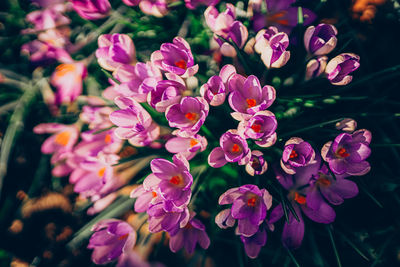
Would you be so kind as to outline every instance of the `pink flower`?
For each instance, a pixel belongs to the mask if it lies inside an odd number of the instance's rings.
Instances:
[[[49,133],[54,134],[47,138],[42,145],[41,149],[42,153],[46,154],[50,154],[54,153],[59,152],[71,151],[73,147],[78,139],[79,135],[79,128],[75,125],[67,125],[55,123],[44,123],[36,126],[33,130],[37,134],[42,134]]]
[[[106,17],[111,9],[111,6],[108,0],[69,0],[72,2],[74,10],[83,18],[89,20],[93,20],[100,19]]]

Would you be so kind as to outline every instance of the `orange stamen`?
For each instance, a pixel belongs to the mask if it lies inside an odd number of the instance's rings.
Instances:
[[[98,173],[97,173],[100,178],[102,178],[104,175],[106,168],[107,167],[101,167],[103,168],[99,169]]]
[[[179,185],[181,182],[181,178],[178,176],[174,176],[170,179],[170,183],[171,183],[175,185]]]
[[[152,196],[153,198],[157,197],[157,193],[154,191],[152,191]]]
[[[290,155],[289,158],[292,159],[297,157],[298,155],[296,151],[294,150],[292,150]]]
[[[240,149],[239,145],[235,144],[232,146],[232,147],[231,151],[235,153],[236,153],[240,151]]]
[[[197,114],[195,113],[189,112],[185,114],[185,117],[190,120],[193,121],[197,119]]]
[[[191,139],[190,142],[190,147],[192,147],[198,144],[198,141],[195,139]]]
[[[319,178],[317,181],[317,183],[323,186],[329,186],[331,183],[331,181],[326,178]]]
[[[104,142],[108,144],[109,143],[111,142],[111,135],[110,134],[106,134],[104,138]]]
[[[71,133],[67,131],[63,131],[65,132],[62,132],[56,135],[54,142],[60,145],[65,146],[68,144],[70,137]]]
[[[247,205],[251,207],[255,207],[256,205],[257,197],[251,197],[253,198],[249,198],[247,202]]]
[[[341,148],[337,151],[336,155],[337,153],[340,157],[344,158],[350,156],[350,155],[346,150],[345,148]]]
[[[254,123],[251,127],[251,129],[255,132],[259,133],[261,130],[261,125],[257,123]]]
[[[175,61],[175,66],[182,69],[186,70],[187,66],[187,63],[182,59],[180,60],[176,62]]]
[[[126,239],[129,235],[129,233],[123,235],[119,237],[118,236],[118,240],[122,240]]]
[[[57,79],[58,78],[62,77],[67,74],[71,72],[75,72],[76,68],[77,67],[73,64],[62,64],[56,67],[56,71],[55,75]]]
[[[301,195],[296,192],[295,191],[295,196],[294,200],[298,203],[303,205],[304,204],[306,203],[306,199],[305,197]]]
[[[256,106],[256,104],[257,104],[255,99],[246,99],[246,101],[249,109],[250,108]]]

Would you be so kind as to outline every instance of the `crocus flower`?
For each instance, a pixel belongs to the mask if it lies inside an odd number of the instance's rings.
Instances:
[[[272,205],[272,197],[266,189],[260,189],[255,185],[248,184],[237,188],[230,189],[220,196],[219,200],[219,204],[222,205],[232,204],[230,211],[232,218],[238,220],[238,226],[237,233],[245,237],[249,237],[257,233],[260,224],[262,224],[266,217],[267,211]]]
[[[341,121],[336,123],[335,126],[337,130],[341,130],[345,132],[350,133],[354,132],[357,127],[357,122],[353,119],[350,118],[346,118]]]
[[[319,170],[321,162],[320,156],[318,155],[315,162],[304,167],[298,168],[296,174],[290,175],[279,169],[275,169],[277,179],[285,189],[289,192],[287,196],[299,220],[296,219],[292,212],[288,213],[289,218],[288,222],[285,223],[282,235],[282,241],[284,246],[290,249],[298,248],[301,244],[304,236],[304,221],[302,216],[302,212],[310,219],[318,223],[328,224],[333,222],[336,215],[334,210],[320,197],[315,205],[310,205],[307,200],[309,190],[310,190],[308,186],[314,175]],[[284,212],[281,203],[272,210],[268,222],[272,224],[274,223],[283,217]]]
[[[176,37],[173,39],[173,43],[165,43],[161,45],[160,49],[152,53],[151,58],[152,63],[156,65],[159,68],[167,72],[170,72],[185,78],[192,76],[197,73],[199,66],[194,64],[193,56],[189,45],[182,37]]]
[[[57,88],[56,97],[55,101],[57,105],[63,104],[67,104],[73,102],[82,92],[82,83],[83,79],[87,76],[87,72],[86,68],[84,64],[80,62],[72,62],[70,63],[64,63],[56,67],[56,68],[51,77],[51,84]]]
[[[205,227],[203,223],[197,219],[194,218],[194,212],[190,217],[190,219],[184,227],[179,229],[176,233],[170,237],[169,245],[172,252],[176,252],[175,253],[184,247],[189,254],[192,254],[194,251],[197,243],[204,249],[208,248],[210,244],[210,239],[205,231]]]
[[[247,120],[251,118],[254,114],[260,111],[265,110],[273,103],[276,97],[276,93],[273,87],[268,85],[261,87],[260,83],[257,77],[251,74],[247,79],[237,73],[230,78],[229,82],[229,86],[231,93],[228,98],[230,106],[235,112],[231,113],[234,119],[239,120]]]
[[[149,226],[149,232],[156,233],[162,231],[166,231],[170,233],[170,235],[174,235],[178,230],[186,225],[189,220],[190,216],[187,207],[178,208],[172,205],[167,206],[169,202],[165,203],[161,202],[154,205],[150,205],[147,211],[149,216],[148,220]]]
[[[286,173],[291,174],[296,173],[296,168],[303,167],[309,164],[314,163],[315,155],[316,155],[314,150],[309,143],[300,138],[296,137],[291,137],[285,144],[285,145],[281,160],[281,166]]]
[[[220,146],[213,149],[209,155],[208,162],[211,167],[218,168],[224,166],[228,162],[238,162],[239,165],[244,165],[248,163],[251,157],[251,152],[245,139],[235,130],[229,130],[220,137]]]
[[[325,55],[329,53],[336,47],[337,41],[336,34],[337,36],[337,30],[334,25],[326,24],[321,23],[316,26],[309,26],[305,32],[304,37],[304,44],[306,49],[308,53],[319,56],[321,55]]]
[[[370,165],[366,160],[369,156],[371,152],[369,145],[372,137],[370,131],[364,129],[356,130],[353,134],[345,133],[339,134],[334,141],[329,142],[324,145],[321,151],[321,154],[324,160],[328,162],[330,169],[336,174],[363,175],[370,171]]]
[[[36,134],[42,134],[49,133],[53,135],[46,139],[41,148],[41,152],[45,154],[51,154],[57,152],[71,151],[73,147],[77,141],[79,136],[79,128],[75,125],[67,125],[55,123],[44,123],[36,126],[33,130]]]
[[[307,64],[306,69],[305,80],[309,80],[315,78],[319,76],[323,73],[325,72],[325,70],[327,63],[328,58],[325,56],[321,56],[310,60]]]
[[[133,190],[132,191],[130,195],[131,198],[136,198],[135,204],[134,207],[135,212],[146,212],[150,205],[151,204],[155,204],[160,202],[160,194],[157,183],[150,183],[153,181],[155,181],[159,182],[153,178],[150,178],[150,182],[146,177],[145,181],[147,179],[146,184],[146,188],[143,184],[139,186]],[[150,174],[150,176],[154,176],[154,174]]]
[[[131,251],[136,242],[136,233],[131,226],[127,223],[123,221],[115,219],[107,219],[99,222],[94,225],[91,230],[95,232],[91,236],[88,247],[90,249],[94,249],[92,255],[92,261],[97,264],[105,264],[112,261],[117,258],[123,253],[129,253],[130,249]]]
[[[139,5],[139,7],[142,11],[142,12],[146,14],[151,15],[158,17],[162,17],[168,13],[168,4],[166,0],[123,0],[124,3],[129,6],[135,6]]]
[[[248,38],[248,31],[246,27],[239,21],[234,21],[234,22],[229,29],[228,35],[225,39],[233,41],[239,48],[243,48],[245,45]],[[217,43],[220,47],[220,52],[225,56],[230,57],[234,57],[237,55],[236,48],[229,43],[222,40],[216,35],[214,33],[214,38]]]
[[[32,63],[39,65],[45,65],[55,62],[53,61],[68,62],[71,60],[70,56],[67,51],[63,48],[55,47],[49,43],[36,40],[34,40],[21,46],[21,53],[27,55]]]
[[[98,47],[99,47],[96,51],[96,56],[98,60],[99,65],[103,68],[107,70],[113,71],[120,66],[126,64],[132,64],[136,62],[136,57],[135,48],[134,44],[132,40],[128,35],[115,33],[116,34],[105,34],[101,35],[98,39]]]
[[[214,5],[218,4],[219,0],[185,0],[185,4],[187,8],[191,9],[195,9],[199,6],[201,5],[210,6],[216,6]]]
[[[169,80],[158,81],[156,86],[154,90],[150,91],[147,98],[148,103],[159,112],[165,112],[169,106],[179,103],[184,93],[187,89],[185,83],[181,77],[174,74],[168,73],[166,75]]]
[[[262,247],[266,244],[267,238],[267,234],[265,229],[261,227],[260,228],[254,235],[253,235],[249,237],[244,236],[240,236],[241,240],[242,241],[244,245],[245,251],[248,257],[253,259],[257,258],[258,255]]]
[[[122,140],[116,136],[115,132],[115,128],[109,130],[103,131],[99,133],[95,133],[97,129],[86,131],[81,133],[82,140],[75,146],[73,151],[75,156],[80,157],[92,156],[96,157],[99,152],[103,152],[107,154],[116,154],[121,148],[122,144]],[[102,127],[98,129],[103,129]]]
[[[349,74],[359,68],[360,64],[360,58],[358,55],[351,53],[342,53],[329,61],[326,67],[325,72],[329,81],[334,85],[345,85],[351,82],[353,77]]]
[[[260,175],[266,172],[268,165],[266,161],[263,157],[263,153],[262,152],[257,150],[253,150],[251,153],[251,157],[249,162],[246,165],[246,171],[249,175],[253,176],[256,175]]]
[[[272,112],[265,110],[256,113],[251,117],[247,121],[243,120],[239,123],[238,130],[243,136],[247,138],[256,139],[255,143],[262,147],[267,147],[271,146],[275,143],[276,139],[276,133],[275,131],[277,127],[277,122],[275,116]]]
[[[264,48],[268,45],[270,40],[274,35],[279,33],[278,29],[276,27],[270,26],[272,27],[268,27],[268,29],[263,29],[259,31],[258,32],[255,38],[255,42],[254,49],[257,53],[261,54]]]
[[[170,139],[166,142],[165,147],[167,151],[174,154],[178,153],[184,156],[187,160],[191,160],[198,152],[201,152],[205,150],[207,146],[207,139],[204,137],[197,134],[196,134],[191,137],[183,137],[177,136]]]
[[[171,202],[174,206],[179,207],[187,205],[190,199],[191,195],[191,187],[193,180],[193,178],[189,171],[189,164],[185,157],[178,154],[173,156],[173,163],[167,160],[161,158],[152,160],[150,164],[152,171],[153,175],[147,177],[144,183],[145,189],[148,184],[154,185],[158,185],[159,190],[162,197],[164,199]]]
[[[158,68],[154,66],[151,62],[143,63],[139,62],[135,66],[127,65],[120,66],[113,74],[115,78],[121,82],[121,84],[116,86],[115,89],[119,94],[127,97],[131,97],[139,102],[147,102],[148,95],[151,91],[155,90],[157,83],[162,80],[162,75]]]
[[[108,0],[69,0],[72,2],[74,10],[83,18],[89,20],[95,20],[107,17],[111,9],[111,6]]]
[[[194,135],[199,131],[205,120],[208,114],[209,109],[209,105],[203,98],[199,97],[190,97],[188,96],[183,98],[179,103],[168,107],[165,113],[167,119],[170,127],[175,127],[179,128],[179,132],[177,134],[182,137],[190,137]]]
[[[229,92],[228,83],[230,78],[236,73],[236,69],[233,65],[227,64],[221,70],[218,76],[211,76],[207,83],[200,87],[200,92],[201,96],[212,106],[218,106],[223,104],[227,95]]]
[[[25,30],[21,33],[28,33],[53,29],[60,26],[66,25],[70,23],[70,19],[62,14],[62,13],[66,11],[66,6],[63,4],[56,4],[44,9],[31,12],[26,16],[26,20],[34,25],[34,29]]]
[[[87,105],[82,107],[82,111],[80,114],[79,118],[84,122],[88,124],[89,124],[89,129],[94,129],[96,128],[100,129],[104,129],[109,127],[113,125],[109,119],[109,115],[114,111],[111,107],[95,107]]]
[[[122,139],[128,139],[131,144],[135,146],[147,146],[156,139],[159,135],[160,130],[159,126],[152,121],[151,117],[145,109],[133,99],[124,97],[117,97],[115,100],[116,105],[121,109],[114,112],[110,114],[110,119],[114,124],[118,126],[115,132],[118,137]]]
[[[204,14],[206,22],[211,31],[218,35],[223,36],[221,37],[227,38],[228,36],[231,25],[234,23],[236,16],[235,9],[234,5],[230,4],[226,4],[226,9],[224,12],[220,13],[218,11],[214,6],[210,6],[205,10]]]
[[[283,32],[279,32],[271,37],[268,42],[266,46],[262,48],[261,53],[261,58],[263,62],[267,68],[280,68],[285,65],[288,61],[290,57],[290,52],[286,50],[289,45],[289,38],[287,34]]]
[[[349,175],[335,175],[335,179],[331,174],[329,170],[326,165],[322,165],[318,172],[314,174],[310,182],[310,187],[308,191],[306,200],[309,206],[314,209],[317,209],[321,200],[320,194],[330,203],[334,205],[339,205],[343,203],[344,199],[353,198],[358,194],[358,189],[357,184],[350,180],[345,179]]]

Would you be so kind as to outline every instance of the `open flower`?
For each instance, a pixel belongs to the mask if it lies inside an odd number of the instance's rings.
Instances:
[[[128,139],[131,144],[135,146],[146,146],[153,142],[159,135],[160,129],[158,125],[152,121],[151,117],[145,109],[133,99],[124,97],[117,97],[115,100],[116,105],[121,109],[114,112],[110,114],[110,119],[114,124],[118,126],[115,132],[118,137],[122,139]]]
[[[253,150],[251,153],[251,157],[249,162],[246,165],[246,171],[249,175],[253,176],[256,175],[260,175],[266,172],[268,165],[266,161],[263,157],[263,153],[262,152],[257,150]]]
[[[94,225],[91,230],[95,232],[90,238],[88,248],[93,250],[92,257],[92,261],[97,264],[105,264],[114,260],[118,258],[121,254],[125,253],[129,253],[133,248],[136,242],[136,233],[131,226],[127,223],[123,221],[115,219],[107,219],[99,222]]]
[[[337,40],[336,36],[337,34],[337,30],[334,25],[326,24],[321,23],[316,26],[309,26],[304,34],[304,44],[307,51],[311,54],[319,56],[321,55],[325,55],[329,53],[336,47]]]
[[[109,13],[111,9],[111,6],[108,0],[69,0],[72,2],[74,10],[83,18],[89,20],[95,20],[100,19],[106,17]]]
[[[199,97],[190,97],[188,96],[181,99],[180,103],[169,106],[166,111],[165,115],[169,123],[169,127],[175,127],[179,128],[178,135],[184,137],[190,137],[194,135],[199,131],[205,120],[208,114],[209,109],[209,105],[203,98]]]
[[[173,39],[173,43],[165,43],[161,45],[160,49],[152,53],[151,58],[152,63],[162,70],[178,75],[184,78],[190,77],[197,73],[199,65],[194,65],[194,61],[192,53],[189,45],[182,37],[176,37]]]
[[[198,152],[201,152],[205,150],[207,146],[207,139],[204,137],[197,134],[190,137],[183,137],[177,136],[170,139],[166,142],[165,147],[169,153],[178,153],[184,156],[187,160],[191,160]]]
[[[230,78],[236,73],[236,69],[233,65],[227,64],[221,70],[219,75],[210,77],[207,83],[200,87],[200,92],[201,96],[212,106],[218,106],[223,104],[227,95],[229,92],[228,83]]]
[[[277,127],[277,122],[274,114],[270,111],[264,110],[265,111],[260,111],[256,113],[250,118],[246,121],[244,120],[239,123],[238,130],[241,133],[247,138],[256,139],[255,143],[262,147],[267,147],[271,146],[275,143],[276,139],[276,133],[275,131]]]
[[[303,167],[315,162],[315,152],[309,143],[300,138],[296,137],[291,137],[285,144],[285,145],[281,160],[281,166],[286,173],[291,174],[296,173],[296,168]]]
[[[132,198],[136,198],[135,204],[134,207],[135,212],[146,212],[150,205],[151,204],[155,204],[160,202],[160,193],[158,189],[158,184],[155,184],[147,183],[147,186],[141,185],[136,188],[131,192],[130,197]],[[149,174],[153,176],[155,175],[153,174]]]
[[[266,189],[260,189],[255,185],[248,184],[237,188],[230,189],[220,196],[219,200],[219,204],[222,205],[232,204],[230,211],[231,218],[238,220],[238,226],[237,233],[245,237],[249,237],[257,233],[260,224],[262,224],[266,217],[267,211],[272,205],[272,197]],[[225,213],[227,211],[221,211]]]
[[[73,147],[77,141],[79,136],[79,128],[75,125],[67,125],[55,123],[44,123],[36,126],[33,130],[36,134],[43,134],[47,133],[54,134],[47,138],[42,145],[41,149],[42,153],[46,154],[50,154],[54,153],[59,152],[71,151]]]
[[[190,219],[184,227],[179,229],[176,233],[170,237],[169,245],[172,252],[176,252],[180,250],[183,246],[190,255],[194,252],[197,243],[204,249],[208,248],[210,244],[210,239],[205,231],[205,227],[203,223],[197,219],[194,218],[195,214],[191,213]]]
[[[326,67],[325,72],[329,81],[334,85],[345,85],[351,82],[353,77],[349,74],[358,69],[360,65],[359,60],[360,62],[360,58],[358,55],[351,53],[342,53],[329,61]]]
[[[328,162],[330,169],[336,174],[363,175],[370,171],[370,165],[366,160],[369,156],[371,152],[369,145],[372,137],[370,131],[364,129],[356,130],[353,134],[345,133],[339,134],[334,141],[331,141],[325,144],[321,150],[321,154],[324,160]]]
[[[238,162],[239,165],[244,165],[248,163],[251,157],[251,152],[245,139],[241,136],[240,136],[236,130],[229,130],[220,137],[220,146],[213,149],[209,155],[208,162],[211,167],[218,168],[224,166],[228,162]]]
[[[98,39],[98,47],[99,47],[96,51],[96,56],[98,60],[99,65],[103,68],[107,70],[114,71],[118,67],[125,64],[130,64],[135,63],[136,59],[135,47],[133,41],[128,35],[115,33],[116,34],[105,34],[101,35]]]
[[[260,83],[257,77],[251,74],[247,79],[242,76],[238,74],[234,74],[229,81],[229,87],[231,92],[232,92],[229,96],[229,103],[231,107],[235,112],[231,113],[234,119],[239,120],[247,120],[251,118],[254,114],[260,111],[265,110],[273,103],[276,97],[276,93],[273,87],[268,85],[261,87]]]

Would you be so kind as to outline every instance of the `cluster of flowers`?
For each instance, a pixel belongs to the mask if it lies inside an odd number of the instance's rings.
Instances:
[[[134,211],[147,213],[150,233],[168,232],[170,249],[174,252],[184,248],[191,254],[198,243],[204,249],[209,248],[210,242],[203,223],[195,217],[192,200],[192,178],[189,161],[198,153],[206,150],[208,143],[206,138],[200,134],[211,106],[223,105],[226,99],[233,111],[231,115],[238,123],[237,129],[228,129],[219,139],[219,146],[212,149],[208,156],[208,164],[215,169],[234,162],[244,166],[251,176],[264,174],[269,166],[261,151],[249,149],[256,146],[262,149],[274,145],[277,139],[277,120],[273,112],[267,110],[275,100],[277,91],[270,85],[263,86],[255,75],[245,77],[231,64],[222,67],[219,74],[211,77],[200,89],[200,96],[195,96],[189,82],[199,70],[187,40],[178,36],[170,43],[163,43],[159,50],[152,53],[149,62],[137,62],[134,42],[126,34],[104,34],[98,38],[97,61],[102,68],[112,72],[113,79],[109,79],[110,85],[103,93],[103,97],[114,102],[118,110],[108,107],[103,99],[88,96],[77,123],[69,125],[51,123],[38,125],[34,132],[52,134],[42,145],[42,153],[52,154],[53,176],[67,176],[81,197],[96,202],[88,211],[89,215],[99,212],[116,198],[116,190],[127,183],[115,167],[124,140],[137,147],[163,148],[159,139],[166,139],[165,149],[174,155],[172,161],[161,158],[153,159],[150,164],[152,173],[130,195],[136,199]],[[332,223],[336,214],[329,204],[340,205],[344,199],[354,197],[358,192],[356,184],[346,178],[353,175],[363,175],[371,169],[366,159],[370,153],[371,133],[366,130],[354,131],[354,126],[349,133],[342,133],[322,148],[321,153],[316,152],[309,143],[298,137],[292,137],[286,142],[280,164],[274,168],[277,179],[288,192],[287,199],[267,214],[272,207],[272,197],[266,189],[250,184],[227,190],[219,199],[219,205],[232,204],[231,208],[222,210],[214,220],[220,228],[233,227],[238,221],[236,233],[244,244],[247,255],[252,258],[257,257],[267,238],[266,229],[274,230],[274,225],[283,215],[288,205],[292,208],[283,230],[282,241],[287,248],[297,248],[301,244],[304,233],[304,223],[301,212],[317,223]],[[24,46],[23,50],[28,51],[33,62],[51,59],[62,62],[52,75],[51,82],[57,89],[56,95],[49,103],[57,105],[74,101],[82,92],[82,80],[86,75],[86,62],[74,62],[69,54],[74,50],[63,27],[70,22],[63,14],[70,6],[61,2],[37,1],[44,9],[27,15],[36,28],[31,31],[38,34],[38,39]],[[214,6],[218,1],[184,1],[189,8],[202,4],[210,5],[204,13],[206,22],[213,33],[223,55],[235,58],[238,48],[257,52],[267,68],[282,68],[290,58],[288,33],[273,26],[259,30],[254,39],[248,41],[248,30],[236,17],[235,6],[226,3],[226,11],[219,13]],[[359,56],[350,53],[340,54],[329,61],[326,55],[335,48],[337,31],[333,25],[321,24],[307,28],[304,37],[305,48],[310,55],[316,56],[307,63],[306,80],[326,73],[328,80],[335,85],[345,85],[352,80],[350,73],[359,68]],[[98,264],[104,264],[117,258],[121,260],[129,256],[135,244],[136,235],[130,224],[117,220],[100,221],[95,227],[88,247],[94,249],[92,260]],[[71,0],[72,6],[79,15],[86,19],[105,18],[112,10],[108,0],[95,1]],[[129,6],[139,5],[143,12],[157,16],[165,15],[168,10],[167,1],[159,0],[137,1],[123,0]],[[268,1],[269,14],[292,14],[291,1],[282,1],[281,6],[275,1]],[[176,129],[170,135],[153,118],[163,112],[169,126]],[[260,14],[260,1],[251,1],[253,23]],[[54,44],[53,37],[46,39],[46,34],[61,36],[60,44]],[[344,129],[353,121],[345,121],[338,127]],[[80,133],[86,123],[90,130]],[[306,21],[313,19],[310,14]]]

